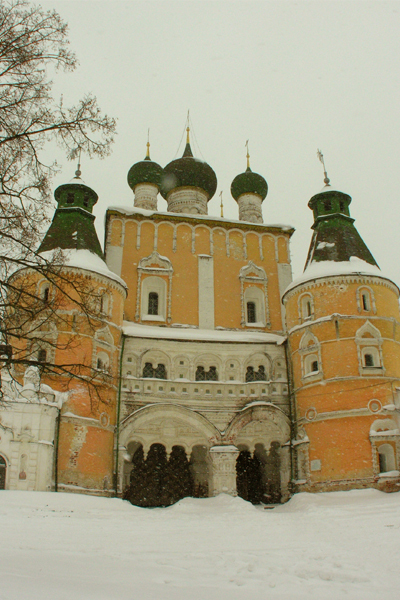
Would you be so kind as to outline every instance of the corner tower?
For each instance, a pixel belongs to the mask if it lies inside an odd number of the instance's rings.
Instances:
[[[313,234],[304,273],[287,288],[283,296],[288,332],[288,352],[291,363],[294,409],[296,482],[298,491],[324,491],[371,487],[387,491],[398,491],[400,484],[399,470],[400,447],[399,421],[396,410],[399,400],[395,391],[400,381],[399,288],[384,275],[355,227],[349,211],[351,196],[332,188],[326,178],[324,188],[308,202],[314,215]]]
[[[48,260],[50,265],[39,273],[20,271],[15,275],[28,284],[34,278],[35,293],[42,299],[45,307],[32,330],[36,336],[25,350],[40,364],[46,364],[41,381],[56,390],[68,393],[59,415],[57,429],[54,435],[55,456],[53,486],[57,490],[104,495],[111,495],[113,488],[114,452],[114,431],[117,408],[117,388],[123,307],[126,291],[124,282],[107,268],[94,226],[93,206],[97,200],[97,194],[81,180],[79,168],[73,180],[57,188],[55,194],[58,205],[52,222],[39,249],[40,255]],[[56,268],[52,270],[53,251],[56,251]],[[59,262],[58,249],[62,249],[62,257]]]

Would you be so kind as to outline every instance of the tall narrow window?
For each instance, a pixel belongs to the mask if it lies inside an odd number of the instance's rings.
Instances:
[[[255,302],[247,302],[247,322],[250,323],[256,323],[256,306]]]
[[[89,195],[86,194],[84,197],[83,204],[85,208],[88,208],[89,204]]]
[[[158,293],[154,292],[150,292],[148,298],[148,314],[151,315],[158,315],[159,304],[159,300]]]
[[[44,303],[46,304],[49,302],[50,296],[50,289],[49,287],[45,287],[43,290],[43,296],[42,298]]]
[[[74,202],[74,193],[69,192],[67,195],[67,203],[69,204],[73,204]]]
[[[310,317],[312,314],[312,310],[311,303],[308,299],[306,302],[306,311],[307,317]]]
[[[362,306],[363,310],[368,311],[370,311],[370,298],[368,293],[367,292],[363,292],[362,295]]]
[[[47,353],[45,349],[40,349],[38,353],[38,362],[41,363],[45,363],[47,358]]]
[[[311,367],[311,372],[318,372],[318,362],[319,361],[315,360],[313,362],[312,360]]]

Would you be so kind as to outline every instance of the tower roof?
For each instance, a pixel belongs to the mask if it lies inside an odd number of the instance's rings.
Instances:
[[[88,250],[103,258],[103,254],[101,248],[94,225],[95,216],[91,212],[99,196],[81,180],[79,168],[74,178],[69,182],[58,187],[55,191],[54,195],[58,205],[51,224],[38,250],[41,253],[59,248],[63,250],[69,249]]]
[[[161,194],[166,199],[169,193],[177,188],[188,187],[195,187],[205,191],[210,200],[213,196],[217,188],[217,178],[213,169],[206,163],[194,157],[191,148],[189,138],[189,127],[186,146],[182,157],[169,163],[164,169],[161,181]]]
[[[378,266],[374,258],[354,225],[354,219],[350,218],[349,206],[352,200],[349,195],[334,189],[327,185],[320,192],[311,198],[308,205],[314,211],[314,223],[312,227],[314,231],[306,263],[305,270],[311,263],[327,261],[342,262],[349,261],[353,257],[360,259],[371,265]]]

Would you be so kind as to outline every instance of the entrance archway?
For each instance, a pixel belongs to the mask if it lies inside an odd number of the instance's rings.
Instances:
[[[156,443],[151,445],[147,457],[144,457],[143,447],[140,443],[133,456],[129,487],[126,492],[125,498],[135,505],[145,507],[162,507],[171,505],[183,498],[194,494],[194,481],[184,447],[177,445],[173,446],[169,458],[164,444]]]
[[[0,490],[5,490],[6,482],[6,471],[7,467],[6,462],[3,456],[0,455]]]
[[[252,455],[247,446],[239,446],[240,452],[236,463],[237,483],[237,491],[239,496],[248,501],[254,504],[258,504],[262,503],[267,504],[280,502],[281,498],[281,494],[279,442],[272,442],[268,452],[261,443],[255,445],[255,449]]]

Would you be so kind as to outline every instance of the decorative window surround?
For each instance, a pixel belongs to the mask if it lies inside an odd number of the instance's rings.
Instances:
[[[267,286],[268,280],[264,269],[255,265],[251,260],[248,265],[241,268],[239,275],[241,286],[241,323],[242,327],[271,327],[268,297],[268,291]],[[261,315],[261,319],[257,316],[258,320],[254,323],[249,323],[247,319],[247,301],[255,302],[256,306],[256,315],[258,311]]]
[[[392,472],[398,469],[400,462],[400,432],[397,425],[393,419],[380,419],[375,421],[371,426],[369,436],[372,448],[373,470],[375,476],[384,476],[386,472]],[[386,469],[383,472],[382,468]]]
[[[140,260],[137,270],[138,276],[136,306],[135,320],[140,321],[140,315],[142,315],[142,320],[162,321],[166,319],[169,324],[172,320],[171,315],[172,281],[173,268],[171,261],[167,258],[160,255],[157,251],[153,251],[151,255]],[[143,289],[143,285],[142,281],[143,275],[150,275],[156,277],[165,282],[166,292],[163,299],[159,297],[161,308],[162,300],[164,300],[164,314],[156,315],[147,315],[146,310],[143,306],[144,298]],[[154,290],[148,290],[149,292]]]
[[[319,341],[312,333],[308,331],[302,337],[300,343],[299,351],[301,358],[301,365],[302,379],[304,383],[309,383],[323,378],[322,366],[321,349]],[[317,362],[317,371],[314,367]]]
[[[385,375],[385,370],[383,363],[382,343],[383,341],[379,330],[368,321],[356,332],[355,341],[357,345],[358,358],[359,362],[359,374],[364,376],[375,375]]]

